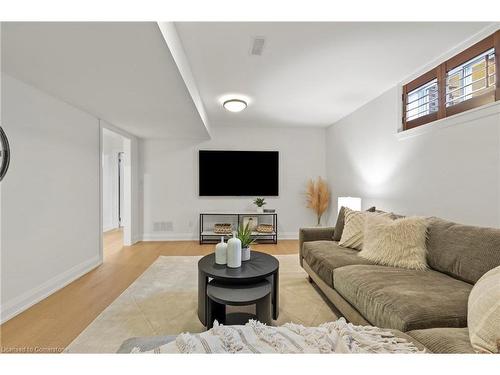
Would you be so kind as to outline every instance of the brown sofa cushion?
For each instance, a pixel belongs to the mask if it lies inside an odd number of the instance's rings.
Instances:
[[[407,332],[407,334],[422,344],[427,348],[434,353],[475,353],[471,345],[468,332],[468,328],[431,328],[433,329],[416,330]]]
[[[335,226],[335,230],[332,238],[334,242],[335,241],[340,241],[342,235],[345,222],[344,220],[345,218],[345,207],[342,206],[339,211],[337,218],[337,220]]]
[[[411,330],[439,327],[465,327],[467,323],[467,301],[472,285],[432,270],[422,271],[372,265],[353,265],[335,269],[333,273],[333,282],[335,289],[373,325],[385,328],[398,329],[404,332]]]
[[[299,257],[300,265],[303,266],[303,246],[305,242],[319,241],[326,240],[330,241],[334,233],[334,227],[315,227],[311,228],[299,228]]]
[[[337,242],[331,241],[316,241],[312,242],[304,242],[303,249],[303,258],[311,268],[325,283],[331,287],[333,287],[333,270],[336,268],[348,265],[363,264],[373,264],[373,263],[358,256],[357,257],[358,251],[352,249],[339,246]]]
[[[490,270],[500,265],[500,229],[470,226],[455,223],[437,218],[429,218],[427,249],[427,260],[430,267],[438,271],[446,273],[469,283],[474,283],[478,281],[481,276]]]

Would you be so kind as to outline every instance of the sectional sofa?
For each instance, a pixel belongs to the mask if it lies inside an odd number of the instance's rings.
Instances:
[[[349,321],[355,324],[368,324],[404,332],[433,352],[442,353],[474,353],[467,330],[467,315],[468,297],[475,282],[488,271],[500,265],[500,229],[476,227],[459,224],[433,217],[428,219],[427,262],[429,270],[419,271],[377,265],[358,256],[357,250],[339,246],[338,242],[332,240],[335,228],[301,228],[299,238],[299,250],[300,264],[309,275],[310,281],[315,283],[325,295]]]

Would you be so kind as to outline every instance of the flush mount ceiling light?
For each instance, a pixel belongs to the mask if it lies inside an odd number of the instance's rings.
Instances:
[[[239,99],[231,99],[223,102],[223,107],[227,110],[231,112],[240,112],[244,110],[247,106],[247,102],[243,100]]]

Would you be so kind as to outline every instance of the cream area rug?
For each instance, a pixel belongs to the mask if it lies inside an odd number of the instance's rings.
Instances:
[[[173,335],[185,332],[199,333],[206,330],[197,318],[197,262],[202,257],[192,256],[161,256],[88,326],[66,349],[66,353],[115,353],[123,341],[129,338],[140,336]],[[325,322],[336,320],[338,317],[317,291],[313,285],[308,282],[306,272],[300,267],[297,255],[276,256],[280,263],[280,310],[279,319],[273,323],[279,325],[290,322],[302,324],[306,326],[317,326]]]

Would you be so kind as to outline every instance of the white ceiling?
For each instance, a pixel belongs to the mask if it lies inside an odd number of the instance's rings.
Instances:
[[[327,126],[350,113],[488,25],[487,23],[256,23],[175,23],[177,31],[182,42],[211,124],[237,126]],[[242,94],[248,96],[251,103],[245,111],[235,114],[223,110],[220,101],[221,96],[227,94]],[[262,56],[250,56],[251,39],[256,36],[264,36],[266,40]]]
[[[2,22],[2,70],[11,75],[97,116],[135,135],[146,138],[183,137],[207,138],[208,134],[157,24],[153,22],[102,23],[8,23]]]
[[[216,126],[328,126],[377,96],[444,53],[486,27],[488,23],[282,23],[174,23],[180,42],[172,54],[157,24],[152,22],[50,23],[4,23],[2,27],[2,70],[9,74],[89,112],[131,133],[144,138],[184,137],[189,138],[205,138],[209,135],[204,123]],[[222,108],[221,100],[227,96],[247,96],[250,106],[242,113],[229,113]],[[250,56],[251,41],[254,36],[264,36],[266,40],[262,56]],[[208,118],[200,115],[189,92],[200,92]],[[193,73],[187,86],[179,71]],[[169,35],[170,45],[176,36]]]

